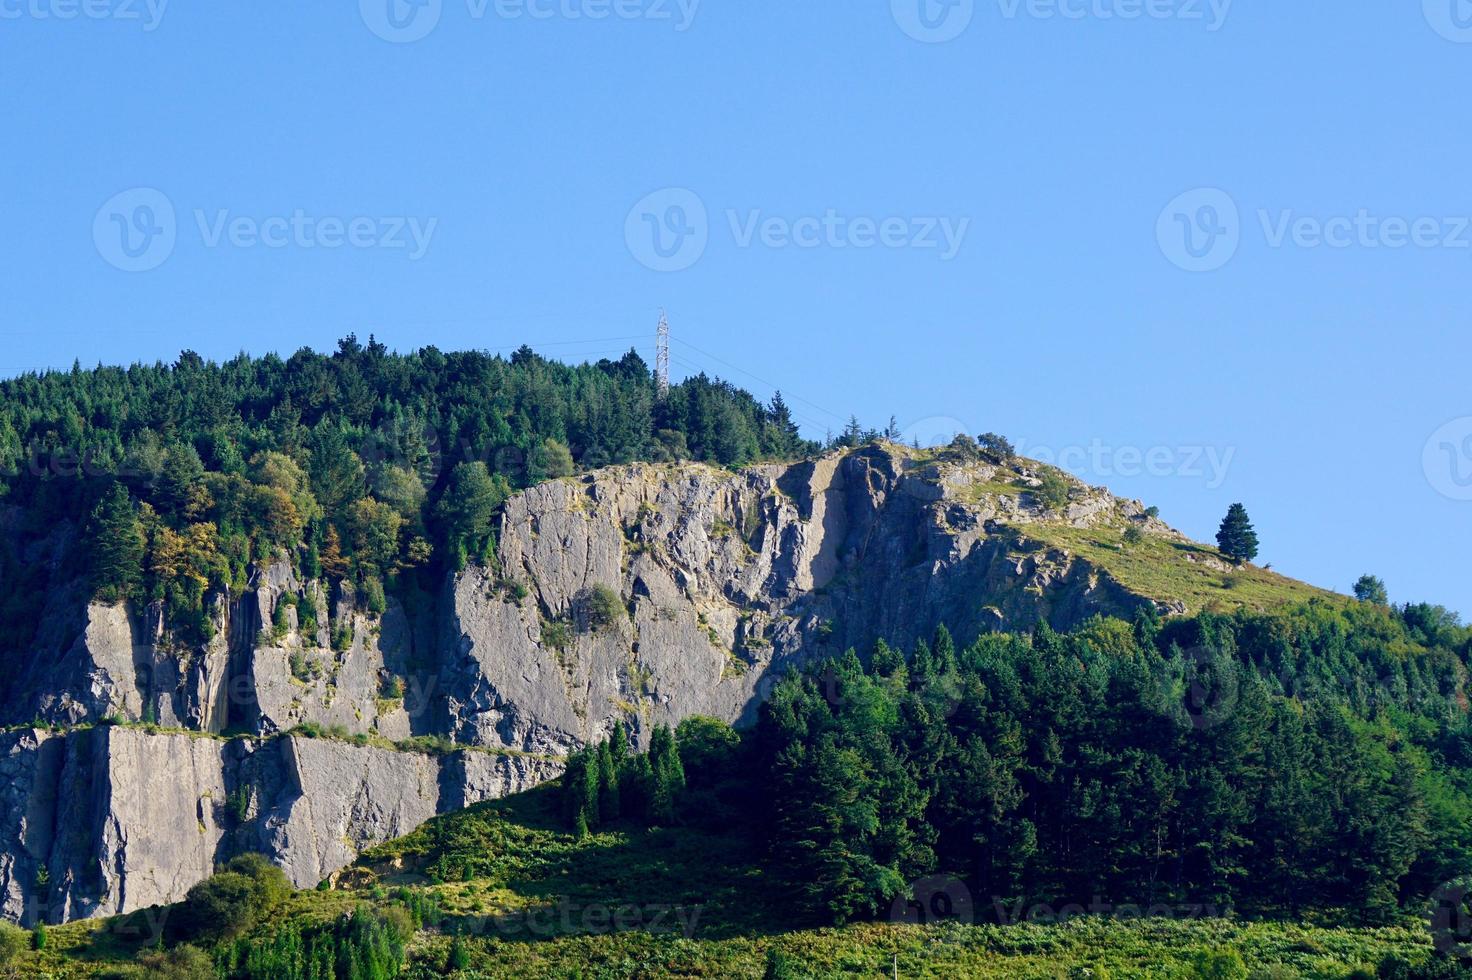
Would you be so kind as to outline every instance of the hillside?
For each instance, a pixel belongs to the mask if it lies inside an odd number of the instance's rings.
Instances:
[[[1014,454],[996,436],[919,449],[855,429],[828,447],[800,441],[779,397],[768,406],[717,380],[690,379],[661,401],[638,357],[568,368],[521,351],[510,360],[428,350],[404,356],[349,341],[335,354],[57,373],[0,384],[0,452],[87,466],[27,466],[4,477],[0,718],[0,912],[26,927],[67,924],[45,955],[132,959],[139,924],[169,908],[168,946],[200,945],[223,976],[271,976],[284,955],[367,957],[386,978],[408,960],[433,973],[458,916],[522,916],[555,896],[582,903],[684,895],[704,911],[692,970],[778,970],[790,945],[806,963],[931,948],[931,940],[882,925],[890,905],[936,874],[1007,902],[1172,901],[1282,920],[1310,910],[1340,924],[1391,931],[1324,933],[1353,962],[1410,940],[1398,922],[1465,865],[1470,800],[1464,767],[1469,633],[1442,609],[1358,603],[1223,556],[1170,528],[1153,509]],[[456,943],[456,958],[556,972],[562,957],[646,956],[674,941],[642,923],[614,937]],[[298,891],[267,920],[226,936],[202,930],[197,891],[222,878],[243,902]],[[1008,970],[1015,940],[988,901],[954,954],[966,970]],[[1124,948],[1186,959],[1223,924],[1190,922],[1175,939],[1106,922]],[[590,810],[591,800],[624,777],[633,814]],[[1068,932],[1047,933],[1038,965],[1067,954]],[[676,731],[691,770],[670,761]]]
[[[697,714],[750,723],[766,692],[787,669],[883,639],[906,647],[944,622],[963,640],[1000,629],[1075,628],[1092,616],[1272,608],[1321,594],[1255,568],[1235,569],[1146,514],[1144,506],[1067,479],[1064,498],[1046,503],[1034,463],[914,450],[879,442],[793,464],[761,464],[734,472],[698,463],[631,464],[549,481],[510,497],[497,512],[495,562],[445,573],[438,584],[403,577],[376,608],[350,579],[311,578],[289,552],[252,571],[245,592],[208,594],[210,638],[191,640],[161,603],[86,601],[72,588],[55,595],[40,643],[11,657],[3,744],[14,788],[0,866],[6,913],[25,922],[111,914],[178,899],[220,859],[246,851],[266,853],[300,886],[313,885],[370,845],[446,810],[528,787],[558,772],[560,757],[624,721],[642,744],[653,727]],[[43,901],[29,884],[44,869],[50,883]]]

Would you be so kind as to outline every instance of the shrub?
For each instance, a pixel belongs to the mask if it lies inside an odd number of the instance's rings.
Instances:
[[[596,631],[605,629],[613,625],[620,617],[628,614],[618,593],[605,584],[597,584],[583,592],[581,605],[589,627]]]
[[[0,922],[0,966],[8,965],[21,955],[30,945],[31,940],[25,929],[8,922]]]
[[[169,926],[178,939],[212,941],[234,938],[250,930],[291,893],[291,886],[283,873],[258,854],[246,854],[234,859],[218,872],[190,889]]]
[[[977,441],[982,450],[1001,461],[1009,460],[1015,457],[1016,451],[1012,443],[1004,437],[994,433],[988,432],[979,436]]]
[[[210,956],[195,946],[185,944],[178,946],[166,952],[150,951],[140,954],[139,962],[149,980],[215,980],[219,975]]]
[[[368,576],[363,583],[363,592],[368,611],[376,615],[381,615],[387,610],[387,601],[382,580],[376,576]]]
[[[571,643],[572,635],[571,630],[566,622],[559,620],[543,621],[541,633],[544,644],[548,647],[560,651],[566,649]]]
[[[1195,953],[1192,963],[1194,976],[1202,980],[1247,980],[1248,972],[1240,953],[1232,949],[1203,949]]]
[[[45,921],[40,921],[36,925],[32,935],[32,945],[35,950],[40,951],[47,949],[48,940],[47,929]]]
[[[1034,495],[1040,504],[1046,509],[1052,511],[1061,510],[1069,501],[1071,494],[1071,488],[1069,482],[1056,470],[1049,469],[1044,471],[1040,478],[1040,486],[1034,490]]]
[[[446,968],[450,971],[462,971],[470,968],[471,962],[469,951],[461,937],[457,935],[453,938],[447,959]]]

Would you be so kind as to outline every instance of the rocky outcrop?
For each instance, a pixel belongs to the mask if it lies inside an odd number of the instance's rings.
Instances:
[[[1043,481],[1027,467],[933,456],[893,446],[872,446],[787,466],[766,464],[737,473],[694,464],[622,466],[544,484],[513,497],[503,508],[495,569],[474,567],[447,580],[439,596],[414,595],[374,616],[344,587],[302,580],[285,560],[256,570],[245,593],[212,598],[206,640],[184,642],[169,629],[161,606],[87,605],[76,592],[55,594],[41,636],[6,688],[4,720],[13,726],[45,721],[0,737],[0,912],[9,919],[63,921],[175,901],[222,860],[248,849],[269,855],[302,887],[329,877],[372,844],[408,832],[435,814],[526,788],[559,772],[561,755],[624,722],[642,741],[654,727],[698,714],[749,722],[766,692],[787,669],[852,646],[867,654],[878,637],[906,647],[944,621],[963,642],[979,632],[1047,623],[1064,630],[1097,613],[1127,615],[1152,601],[1034,529],[1133,524],[1156,536],[1173,535],[1139,505],[1075,483],[1063,505],[1043,506]],[[390,747],[420,734],[434,736],[459,750],[433,754]],[[301,738],[299,725],[333,734],[326,739]]]
[[[509,501],[501,524],[500,571],[470,570],[454,581],[443,616],[440,682],[448,731],[461,742],[558,753],[603,735],[619,720],[640,732],[699,713],[736,721],[751,720],[764,692],[790,666],[852,646],[866,652],[878,637],[906,647],[944,622],[964,640],[983,631],[1048,623],[1064,630],[1098,613],[1127,615],[1153,600],[1132,593],[1087,560],[1034,542],[1020,530],[1037,521],[1085,527],[1097,522],[1134,519],[1144,508],[1079,485],[1063,513],[1051,513],[1025,491],[975,492],[1005,478],[1038,482],[1026,473],[988,464],[941,464],[894,447],[873,447],[787,467],[763,466],[735,474],[702,466],[631,465],[541,485]],[[614,594],[623,610],[609,621],[592,621],[586,607],[601,589]]]
[[[435,755],[301,737],[225,740],[208,736],[104,726],[61,735],[38,731],[9,732],[0,743],[0,773],[6,777],[6,794],[0,802],[0,898],[5,918],[31,923],[42,919],[52,922],[121,913],[176,901],[233,854],[258,850],[282,867],[297,887],[310,887],[353,861],[362,849],[407,833],[437,813],[523,790],[557,774],[561,766],[553,761],[469,751]]]

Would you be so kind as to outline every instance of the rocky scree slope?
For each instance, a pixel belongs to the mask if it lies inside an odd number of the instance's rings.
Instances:
[[[177,644],[158,609],[88,604],[75,594],[54,596],[46,633],[14,669],[0,740],[0,915],[25,922],[106,915],[177,900],[218,862],[244,850],[267,854],[301,887],[334,875],[367,847],[407,832],[434,814],[527,788],[560,772],[559,756],[624,722],[638,736],[696,713],[749,723],[768,687],[790,667],[882,638],[907,646],[943,621],[964,641],[985,630],[1072,627],[1097,613],[1127,617],[1148,604],[1167,614],[1185,612],[1210,579],[1226,602],[1290,601],[1312,590],[1254,570],[1251,589],[1225,589],[1229,567],[1129,502],[1069,479],[1067,499],[1044,504],[1038,464],[973,461],[881,444],[795,464],[758,466],[736,473],[694,464],[620,466],[541,485],[510,499],[503,512],[497,568],[469,568],[407,611],[392,599],[383,616],[366,616],[348,589],[329,598],[322,582],[300,581],[285,562],[259,571],[247,594],[212,598],[214,637],[200,648]],[[330,730],[331,738],[303,737],[302,724]],[[1121,542],[1129,526],[1140,528],[1144,544]]]

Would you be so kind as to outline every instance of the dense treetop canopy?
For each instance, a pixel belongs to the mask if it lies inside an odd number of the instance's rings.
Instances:
[[[479,352],[446,353],[430,347],[406,355],[348,336],[330,356],[303,349],[289,357],[240,355],[219,365],[186,350],[175,363],[30,374],[0,383],[0,491],[7,534],[0,550],[0,575],[10,585],[0,612],[0,651],[30,642],[46,595],[79,582],[101,599],[166,600],[173,620],[208,632],[203,597],[218,589],[244,587],[251,565],[284,557],[310,577],[350,580],[372,601],[405,572],[432,574],[492,554],[494,514],[512,491],[583,469],[636,460],[697,460],[725,466],[804,455],[819,448],[801,437],[780,394],[768,405],[728,383],[701,375],[680,383],[661,401],[649,366],[633,351],[618,360],[572,366],[546,360],[525,346],[508,359]]]

